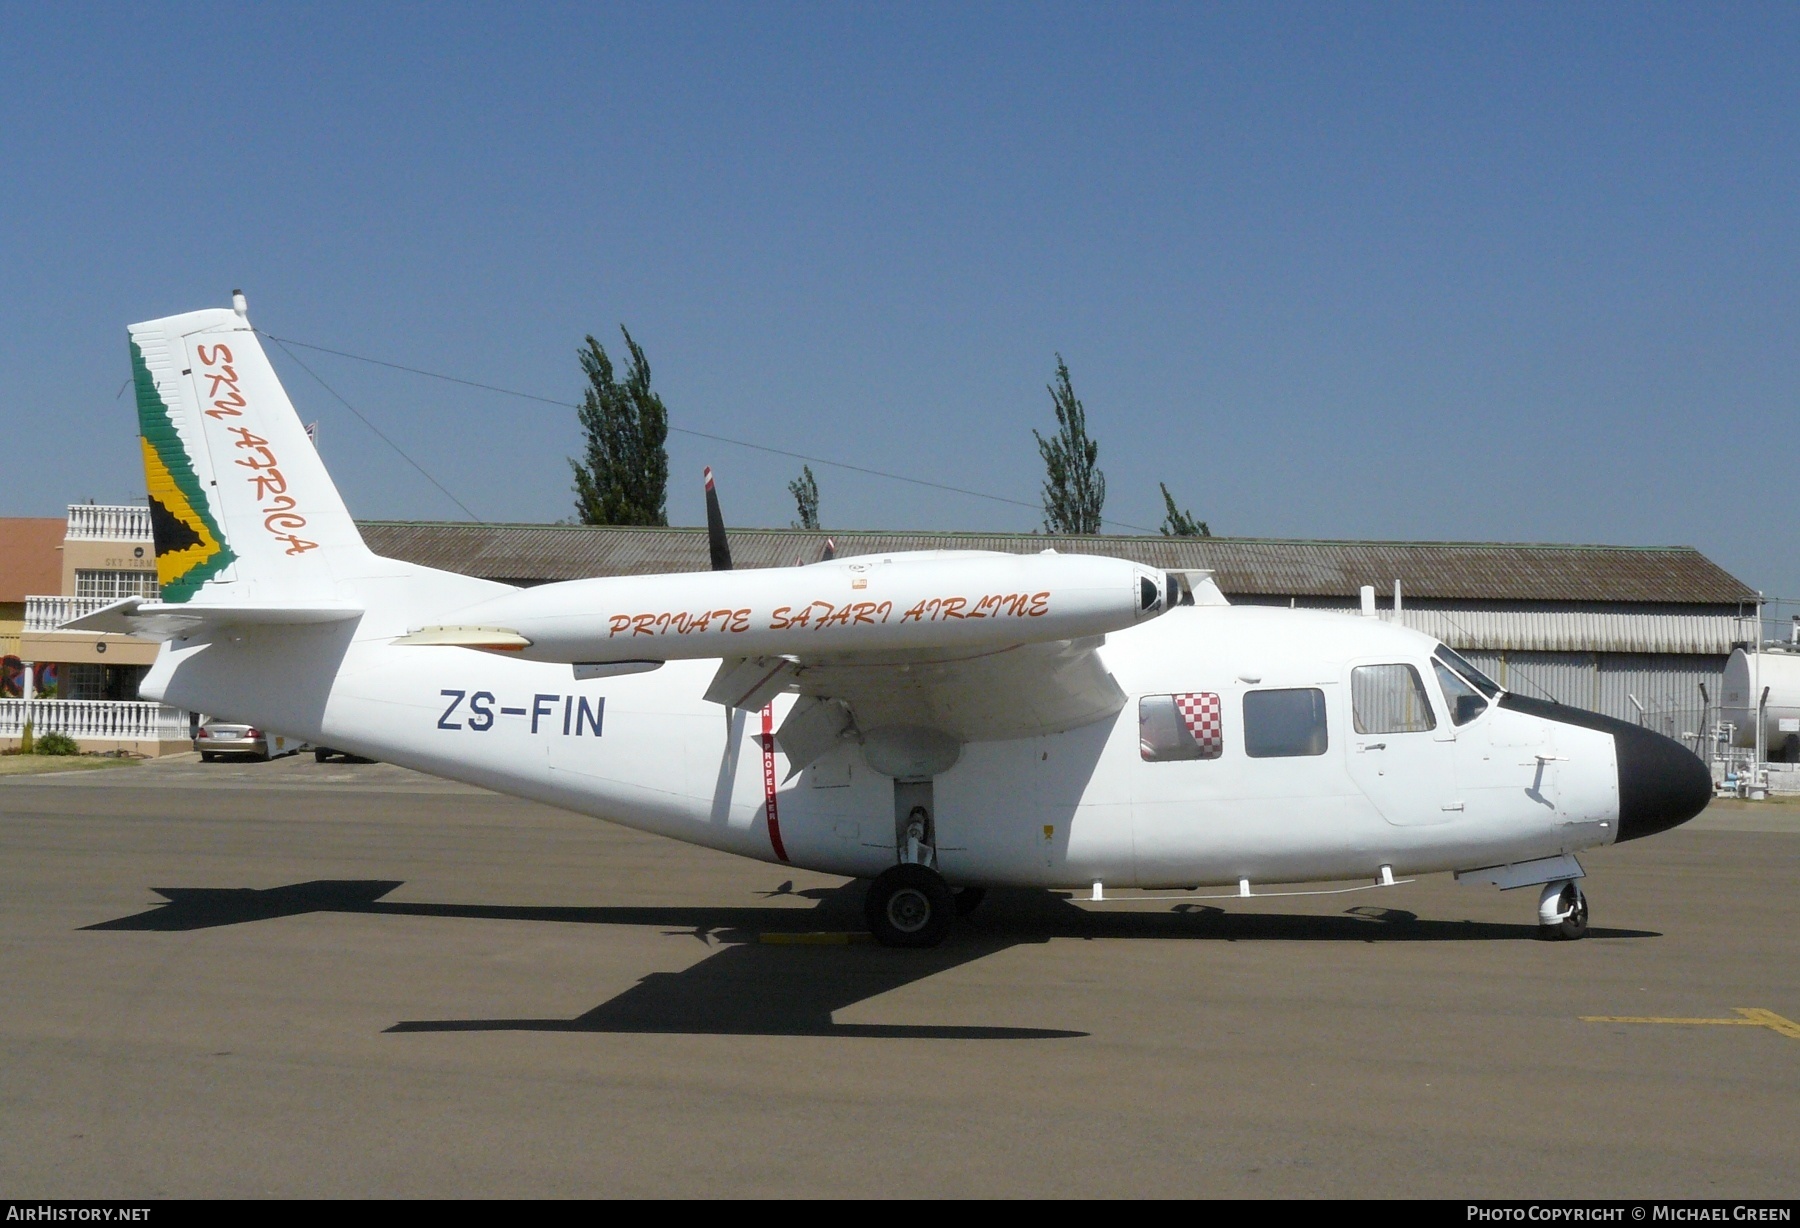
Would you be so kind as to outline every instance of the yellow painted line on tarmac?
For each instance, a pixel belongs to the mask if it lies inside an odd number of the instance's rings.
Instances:
[[[1709,1025],[1765,1027],[1792,1039],[1800,1040],[1800,1024],[1762,1008],[1735,1007],[1738,1018],[1706,1018],[1639,1016],[1579,1016],[1583,1022],[1637,1024],[1659,1024],[1684,1026]]]
[[[771,945],[845,945],[870,942],[873,936],[867,932],[763,932],[758,936],[761,943]]]
[[[1747,1017],[1750,1021],[1759,1023],[1789,1038],[1800,1040],[1800,1025],[1794,1022],[1765,1009],[1757,1008],[1733,1008],[1739,1013]]]

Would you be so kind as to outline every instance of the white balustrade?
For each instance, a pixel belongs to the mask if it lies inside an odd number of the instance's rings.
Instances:
[[[71,540],[135,541],[148,542],[153,540],[148,506],[126,505],[68,505],[66,537]]]
[[[114,602],[116,598],[87,598],[67,596],[49,596],[27,595],[24,631],[34,633],[59,631],[65,623],[94,612]]]
[[[19,738],[27,721],[32,723],[34,737],[55,731],[79,740],[133,741],[178,741],[187,738],[189,729],[187,712],[148,701],[105,701],[0,699],[0,738]]]

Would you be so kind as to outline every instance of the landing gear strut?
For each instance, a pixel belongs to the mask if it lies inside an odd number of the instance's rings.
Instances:
[[[1560,880],[1546,883],[1541,893],[1538,908],[1540,938],[1548,940],[1576,940],[1585,936],[1588,929],[1588,903],[1576,880]]]
[[[942,943],[957,912],[955,897],[942,876],[928,866],[914,863],[903,863],[887,869],[872,882],[865,899],[865,921],[877,941],[886,946],[908,948],[930,948]]]

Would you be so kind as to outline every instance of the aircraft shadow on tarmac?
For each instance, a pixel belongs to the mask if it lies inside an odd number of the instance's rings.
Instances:
[[[1053,1039],[1085,1036],[1082,1032],[1039,1028],[835,1023],[833,1012],[1013,946],[1043,943],[1053,938],[1168,939],[1243,941],[1495,941],[1536,939],[1536,925],[1424,920],[1401,910],[1362,905],[1333,916],[1231,912],[1205,905],[1180,904],[1164,912],[1079,909],[1063,894],[1037,890],[998,890],[938,948],[919,951],[891,950],[872,945],[792,945],[763,942],[763,935],[861,931],[862,883],[794,892],[788,883],[768,895],[809,897],[814,907],[537,907],[394,902],[382,898],[404,884],[390,880],[319,880],[271,888],[156,888],[168,902],[137,914],[85,927],[89,930],[182,932],[320,912],[659,927],[719,947],[716,952],[680,973],[650,973],[630,989],[572,1019],[522,1018],[402,1021],[389,1032],[538,1031],[617,1033],[665,1033],[942,1039]],[[1592,929],[1590,938],[1660,937],[1650,930]]]

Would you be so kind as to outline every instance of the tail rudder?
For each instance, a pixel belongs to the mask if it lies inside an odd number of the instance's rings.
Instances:
[[[158,571],[163,601],[267,601],[330,596],[371,557],[247,318],[242,295],[234,293],[234,310],[212,309],[131,325],[129,333]]]

